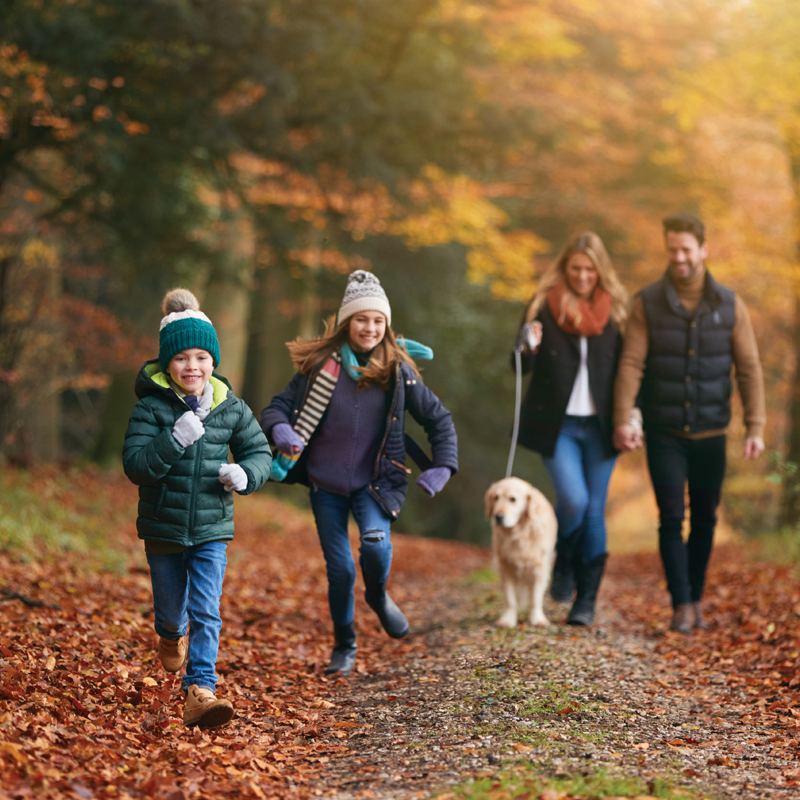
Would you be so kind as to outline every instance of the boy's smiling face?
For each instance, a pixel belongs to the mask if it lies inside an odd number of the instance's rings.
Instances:
[[[213,371],[213,359],[208,351],[197,348],[191,348],[180,352],[173,357],[168,366],[167,371],[171,377],[184,393],[197,396],[201,396],[206,384],[210,378]]]

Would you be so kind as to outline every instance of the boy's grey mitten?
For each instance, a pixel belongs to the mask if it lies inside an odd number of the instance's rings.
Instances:
[[[183,415],[178,418],[174,425],[172,432],[173,436],[179,445],[184,449],[199,439],[204,435],[204,425],[193,411],[186,411]]]
[[[219,480],[223,483],[225,491],[230,492],[234,490],[241,492],[247,488],[248,482],[248,477],[246,472],[240,465],[236,464],[225,463],[220,466],[219,473]]]

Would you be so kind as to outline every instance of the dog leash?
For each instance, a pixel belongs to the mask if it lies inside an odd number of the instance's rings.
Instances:
[[[511,447],[510,450],[505,478],[511,477],[519,429],[521,406],[522,373],[521,362],[522,345],[516,344],[514,348],[514,353],[516,373],[515,408]]]

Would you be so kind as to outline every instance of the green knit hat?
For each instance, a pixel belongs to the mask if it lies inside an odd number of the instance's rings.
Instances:
[[[174,356],[184,350],[195,348],[203,349],[210,353],[215,369],[220,364],[220,348],[216,332],[209,318],[199,310],[199,303],[192,293],[184,289],[172,289],[167,293],[162,304],[163,318],[160,325],[159,344],[159,360],[162,371],[167,372],[169,364]]]

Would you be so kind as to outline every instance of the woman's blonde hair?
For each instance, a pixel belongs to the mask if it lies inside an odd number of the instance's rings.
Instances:
[[[286,344],[295,367],[301,374],[309,374],[319,367],[337,350],[347,342],[351,317],[336,326],[336,315],[332,315],[325,322],[322,336],[314,339],[298,339]],[[399,344],[396,336],[391,327],[387,325],[383,339],[374,349],[366,367],[358,368],[361,374],[357,387],[378,386],[386,391],[389,387],[398,362],[405,362],[411,367],[417,376],[421,378],[419,371],[414,361]]]
[[[628,295],[617,276],[602,240],[597,234],[589,231],[578,234],[568,241],[559,254],[542,275],[535,293],[526,311],[525,322],[532,322],[545,302],[548,293],[563,277],[568,289],[570,284],[566,278],[566,267],[571,257],[576,254],[586,254],[592,261],[598,273],[598,285],[607,291],[612,298],[611,317],[623,331],[627,319]],[[568,315],[575,320],[576,325],[580,323],[580,316],[578,298],[571,290],[563,295],[558,322],[562,323]]]

